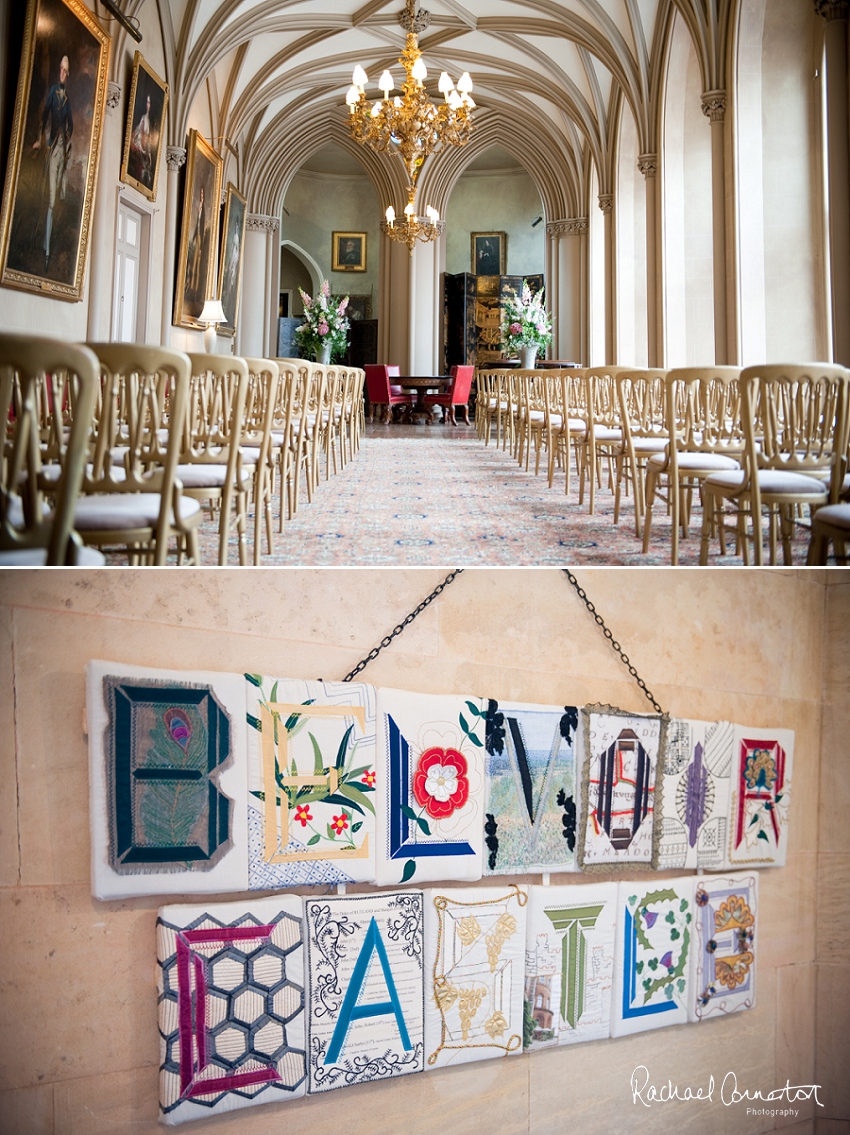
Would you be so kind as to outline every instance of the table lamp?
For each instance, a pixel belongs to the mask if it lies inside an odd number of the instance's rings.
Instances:
[[[204,334],[204,345],[207,353],[214,353],[216,342],[216,324],[226,322],[226,316],[223,310],[221,300],[211,298],[206,301],[198,321],[207,325]]]

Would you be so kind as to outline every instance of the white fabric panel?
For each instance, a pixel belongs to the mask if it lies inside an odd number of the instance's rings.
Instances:
[[[159,1027],[161,1038],[160,1121],[168,1126],[203,1119],[225,1112],[268,1103],[279,1103],[306,1094],[303,931],[301,898],[279,895],[273,898],[254,898],[234,903],[168,906],[160,908],[157,928]]]
[[[616,1037],[686,1022],[688,1018],[690,962],[689,951],[693,930],[694,877],[688,876],[682,878],[619,882],[617,928],[611,1015],[611,1035]]]
[[[669,723],[666,743],[658,868],[663,869],[720,869],[724,866],[729,825],[729,793],[734,727],[730,722],[707,722],[673,718]]]
[[[378,845],[376,859],[376,877],[379,885],[443,880],[475,880],[481,877],[483,839],[485,778],[484,760],[485,704],[480,698],[423,694],[380,688],[377,698]]]
[[[238,675],[201,671],[168,671],[93,660],[86,667],[86,709],[88,734],[92,885],[93,896],[103,900],[153,894],[217,893],[246,890],[247,885],[246,756],[244,680]],[[111,826],[114,813],[114,772],[109,768],[110,734],[109,716],[104,696],[104,680],[109,678],[137,680],[141,685],[155,685],[210,688],[219,706],[226,712],[230,725],[230,756],[218,770],[212,773],[210,780],[230,802],[231,839],[220,858],[209,868],[190,869],[182,864],[159,865],[152,863],[113,866]]]
[[[756,995],[756,965],[759,951],[758,930],[758,873],[754,871],[726,876],[698,876],[695,883],[694,930],[691,941],[691,970],[689,1003],[689,1021],[701,1021],[754,1007]]]
[[[528,889],[516,886],[456,889],[429,889],[425,891],[425,1053],[430,1068],[522,1053],[523,1028],[523,991]]]
[[[784,729],[735,726],[730,793],[730,821],[728,867],[732,869],[743,866],[784,866],[786,857],[795,732]]]
[[[531,888],[528,923],[525,984],[526,1012],[534,1020],[534,1030],[526,1045],[530,1050],[609,1037],[611,994],[614,962],[618,883],[612,882],[586,885],[536,886]]]
[[[245,680],[248,721],[248,789],[249,882],[251,889],[272,889],[287,886],[375,881],[374,854],[376,841],[375,790],[375,688],[367,684],[298,680],[252,675]],[[262,729],[264,720],[277,723],[275,729]],[[267,740],[273,741],[267,752],[262,746]],[[270,789],[278,793],[273,801]]]

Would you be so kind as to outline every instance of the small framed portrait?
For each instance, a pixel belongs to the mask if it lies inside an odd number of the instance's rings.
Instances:
[[[27,0],[21,59],[0,221],[0,284],[73,302],[81,301],[105,106],[110,39],[81,0]]]
[[[346,313],[350,320],[357,321],[364,320],[368,320],[372,318],[372,298],[371,293],[360,295],[349,295],[349,302]]]
[[[169,95],[168,86],[150,67],[140,53],[135,52],[134,62],[120,178],[122,182],[131,185],[151,201],[156,200],[160,160],[166,135],[165,126]]]
[[[471,233],[471,273],[480,276],[491,276],[504,275],[506,271],[507,255],[507,233],[503,232]]]
[[[231,337],[235,336],[241,292],[243,252],[247,213],[247,201],[230,182],[226,191],[219,263],[219,294],[226,317],[226,323],[218,325],[218,333]]]
[[[220,193],[223,161],[206,139],[195,130],[189,132],[180,245],[178,261],[173,322],[177,327],[202,328],[199,318],[207,298],[213,297],[215,290],[216,262]]]
[[[367,234],[363,232],[340,232],[334,231],[332,235],[333,240],[332,253],[332,271],[366,271],[366,242]]]

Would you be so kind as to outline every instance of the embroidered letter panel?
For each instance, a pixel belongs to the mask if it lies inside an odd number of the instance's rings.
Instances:
[[[523,988],[528,890],[515,885],[505,888],[432,889],[425,891],[425,1049],[429,1068],[521,1053],[523,1045]]]
[[[695,883],[694,924],[691,946],[691,967],[689,1017],[690,1021],[699,1021],[754,1007],[755,1002],[756,960],[758,948],[758,877],[756,871],[726,876],[699,876]]]
[[[610,882],[580,886],[530,887],[525,980],[525,1049],[535,1049],[604,1038],[609,1036],[612,979],[614,962],[618,883]]]
[[[157,923],[159,1026],[161,1041],[160,1096],[161,1121],[171,1125],[249,1106],[292,1099],[305,1094],[306,1084],[302,903],[299,897],[275,897],[238,903],[161,907]]]
[[[729,821],[729,792],[735,728],[730,722],[703,722],[675,718],[670,721],[667,732],[658,864],[659,869],[722,869],[725,863]]]
[[[782,729],[759,729],[735,726],[730,795],[731,800],[728,866],[783,866],[786,858],[794,742],[794,731]]]
[[[419,891],[400,891],[304,900],[308,964],[308,1092],[313,1094],[369,1081],[388,1079],[423,1071],[423,894]]]
[[[248,824],[250,889],[270,889],[288,886],[375,881],[374,854],[376,841],[375,690],[371,685],[269,678],[249,673],[246,679],[249,766]]]
[[[684,1022],[688,1019],[689,948],[692,936],[694,879],[690,876],[671,880],[666,879],[639,883],[628,881],[619,883],[617,933],[611,1016],[611,1036],[621,1036]]]
[[[668,720],[666,716],[632,715],[606,707],[588,706],[583,709],[580,736],[583,776],[581,837],[579,860],[582,870],[610,870],[613,866],[652,865],[654,858],[654,817],[659,808],[656,790],[656,778],[663,765],[664,744]]]
[[[92,850],[92,890],[96,898],[109,899],[154,893],[217,893],[244,889],[247,867],[244,700],[243,684],[233,675],[204,672],[172,672],[94,661],[87,665],[87,709]]]
[[[574,749],[578,723],[578,709],[574,706],[549,707],[486,700],[485,738],[487,782],[484,830],[484,875],[498,875],[577,870],[575,851],[577,810],[577,790]]]
[[[482,699],[411,693],[381,688],[378,692],[378,844],[375,873],[379,885],[440,880],[474,880],[481,877],[485,788],[484,742],[486,710]]]

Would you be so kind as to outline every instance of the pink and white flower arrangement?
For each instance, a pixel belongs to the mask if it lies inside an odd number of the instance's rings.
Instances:
[[[524,279],[520,295],[513,289],[507,289],[508,295],[503,301],[503,316],[501,326],[501,347],[509,354],[516,355],[520,348],[535,347],[541,349],[548,345],[552,338],[551,318],[544,307],[544,289],[533,295],[528,282]]]
[[[322,281],[320,290],[315,299],[299,288],[304,308],[304,322],[296,330],[296,336],[302,355],[318,357],[323,349],[330,348],[331,358],[343,354],[347,346],[350,323],[346,315],[349,299],[348,295],[338,301],[331,298],[329,281]]]

